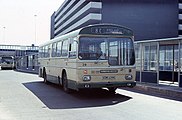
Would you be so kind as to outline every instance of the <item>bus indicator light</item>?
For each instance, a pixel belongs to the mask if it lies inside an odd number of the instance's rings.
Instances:
[[[85,70],[84,69],[83,74],[88,74],[88,72],[89,71]]]

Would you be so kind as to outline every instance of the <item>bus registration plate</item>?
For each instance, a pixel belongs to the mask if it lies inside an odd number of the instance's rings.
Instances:
[[[105,80],[114,80],[115,78],[115,76],[103,76],[102,79]]]

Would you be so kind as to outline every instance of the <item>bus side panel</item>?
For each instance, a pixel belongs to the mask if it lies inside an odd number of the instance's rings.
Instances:
[[[39,70],[40,77],[42,75],[43,78],[44,76],[43,75],[45,71],[46,75],[49,75],[49,69],[48,62],[48,58],[39,58],[40,67]],[[41,72],[42,72],[42,73],[41,74]]]
[[[48,71],[47,72],[49,81],[53,83],[57,83],[55,84],[60,83],[58,81],[58,77],[56,73],[55,72],[56,69],[55,58],[49,58],[47,62],[48,65],[47,69],[48,67]]]
[[[69,59],[66,66],[66,69],[68,81],[68,88],[78,90],[77,87],[78,79],[77,70],[77,66],[76,61],[78,60],[74,59]]]
[[[58,83],[62,85],[62,71],[65,65],[64,66],[65,62],[64,64],[64,59],[60,58],[55,58],[55,72],[54,70],[55,77],[56,75],[59,79],[58,78]]]

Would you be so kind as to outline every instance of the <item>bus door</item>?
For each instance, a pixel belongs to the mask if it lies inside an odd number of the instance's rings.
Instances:
[[[72,77],[71,79],[76,79],[74,78],[76,75],[76,71],[74,70],[77,70],[72,68],[76,68],[76,62],[77,52],[78,42],[76,41],[74,41],[74,39],[70,42],[69,47],[69,56],[68,54],[69,58],[68,60],[67,63],[68,61],[67,66],[69,66],[71,68],[70,71],[71,75],[72,74],[71,78]]]

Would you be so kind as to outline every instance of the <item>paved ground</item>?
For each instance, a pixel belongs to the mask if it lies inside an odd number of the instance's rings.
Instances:
[[[117,90],[117,94],[113,96],[109,95],[106,90],[96,91],[90,91],[78,93],[76,92],[70,95],[63,92],[63,90],[58,86],[53,84],[47,85],[42,82],[43,80],[35,75],[17,72],[6,70],[8,71],[0,71],[0,120],[181,120],[182,116],[182,102],[148,95],[129,91],[120,89]]]
[[[170,99],[180,101],[182,102],[182,88],[177,86],[172,86],[164,84],[160,84],[144,83],[140,83],[138,82],[136,86],[133,88],[122,88],[129,91],[130,91],[146,94],[156,96]]]

